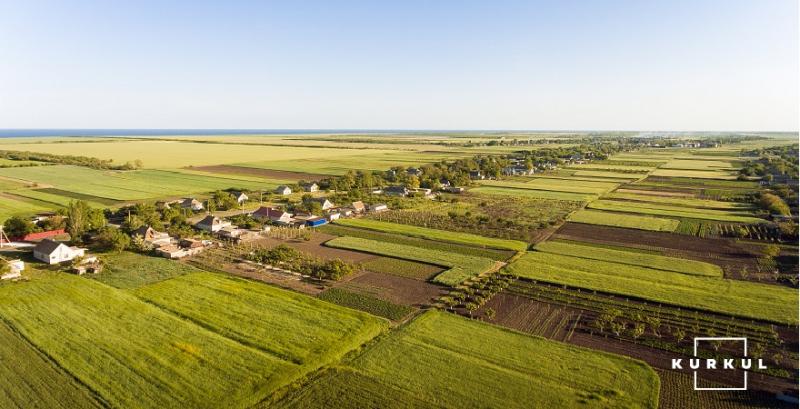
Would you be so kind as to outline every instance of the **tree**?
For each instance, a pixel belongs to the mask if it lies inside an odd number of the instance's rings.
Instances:
[[[646,317],[645,320],[648,325],[650,325],[653,335],[659,338],[661,337],[659,330],[661,323],[661,319],[657,317],[652,316],[650,317]]]
[[[154,248],[153,244],[145,240],[143,236],[137,234],[137,235],[133,236],[130,243],[130,247],[135,250],[141,252],[146,253],[152,251]]]
[[[642,336],[645,332],[645,324],[643,323],[636,323],[632,329],[631,334],[635,340]]]
[[[680,343],[686,336],[686,332],[681,328],[677,328],[673,333],[674,336],[676,340],[676,342]]]
[[[80,200],[76,201],[71,201],[67,207],[67,218],[66,229],[74,242],[81,243],[83,234],[90,228],[89,220],[90,208],[86,202]]]
[[[104,227],[100,232],[97,238],[98,242],[102,247],[119,252],[125,249],[130,245],[131,241],[130,237],[119,229],[111,227]]]
[[[473,316],[473,312],[477,310],[478,309],[478,305],[472,302],[468,302],[465,307],[469,314],[471,318]]]
[[[495,310],[492,308],[487,308],[484,313],[487,319],[491,321],[495,319],[496,314]]]
[[[619,337],[624,332],[626,328],[626,324],[624,322],[620,321],[615,321],[611,323],[610,327],[612,331],[615,335]]]
[[[12,237],[21,237],[33,232],[37,229],[36,225],[28,219],[20,216],[13,216],[5,221],[3,225],[3,229],[7,236]]]
[[[757,359],[759,359],[763,357],[766,351],[765,347],[762,343],[758,342],[755,342],[751,348],[749,352],[751,356]]]
[[[780,254],[781,250],[780,246],[773,244],[769,244],[771,245],[767,245],[762,248],[762,252],[765,257],[769,257],[772,258],[776,257]]]

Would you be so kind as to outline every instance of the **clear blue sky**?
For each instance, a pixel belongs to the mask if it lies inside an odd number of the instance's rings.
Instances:
[[[263,1],[12,1],[0,0],[0,128],[221,128],[510,129],[736,130],[798,130],[798,0],[638,1]]]

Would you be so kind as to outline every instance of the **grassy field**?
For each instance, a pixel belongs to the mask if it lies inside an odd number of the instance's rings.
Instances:
[[[606,178],[625,179],[632,180],[641,178],[645,176],[645,174],[616,172],[596,170],[578,170],[573,173],[574,176],[585,177],[599,177]]]
[[[117,288],[124,289],[136,288],[185,274],[199,272],[200,270],[187,264],[173,261],[161,257],[147,256],[127,251],[120,253],[111,253],[101,256],[106,261],[102,273],[88,276],[91,278]]]
[[[55,207],[35,199],[30,199],[8,194],[0,194],[0,222],[1,222],[10,217],[19,215],[24,216],[30,215],[37,212],[41,212],[51,210]]]
[[[735,180],[737,177],[737,173],[732,171],[718,170],[694,170],[672,169],[667,169],[659,168],[652,172],[651,175],[656,176],[676,177],[699,178],[717,179],[726,180]]]
[[[616,183],[572,180],[565,180],[541,178],[526,178],[526,180],[509,181],[501,180],[492,180],[480,181],[481,186],[487,186],[504,187],[521,189],[540,190],[560,192],[590,194],[595,194],[597,195],[605,193],[618,186]]]
[[[337,223],[335,224],[328,224],[319,228],[321,232],[338,236],[361,237],[359,238],[418,247],[434,250],[439,250],[463,255],[489,258],[495,260],[506,260],[510,258],[514,255],[514,251],[493,249],[443,242],[425,239],[398,234],[386,233],[375,230],[371,230],[345,226]]]
[[[708,200],[691,198],[673,197],[658,196],[645,194],[627,193],[613,192],[604,196],[604,198],[627,200],[638,202],[643,202],[694,208],[701,209],[732,210],[744,210],[742,211],[752,210],[753,206],[751,204],[745,203],[726,201]]]
[[[66,409],[100,408],[104,407],[93,397],[90,391],[81,385],[42,354],[4,323],[0,321],[0,376],[3,380],[0,384],[0,407],[5,408]]]
[[[453,286],[459,284],[468,278],[475,276],[497,265],[495,261],[487,258],[455,254],[444,251],[390,243],[353,237],[341,237],[325,242],[325,245],[336,248],[342,248],[409,260],[418,261],[450,268],[434,277],[433,282]]]
[[[279,403],[278,407],[301,408],[320,408],[337,407],[350,408],[373,407],[488,407],[521,408],[579,407],[595,408],[620,407],[657,408],[659,381],[654,371],[642,362],[527,335],[442,312],[429,311],[372,345],[350,363],[350,367],[328,372]]]
[[[594,210],[582,210],[575,213],[570,217],[569,221],[574,222],[620,227],[647,230],[672,232],[680,225],[678,220],[663,218],[606,212]]]
[[[178,172],[155,170],[127,171],[104,171],[74,166],[61,165],[55,166],[0,169],[0,176],[8,177],[53,186],[59,189],[75,193],[116,200],[138,200],[162,197],[172,197],[195,193],[209,192],[219,189],[233,188],[254,189],[271,189],[278,185],[267,180],[256,182],[228,177],[212,177],[186,174]]]
[[[729,161],[715,160],[706,160],[702,157],[695,157],[691,159],[683,159],[679,157],[661,166],[660,169],[670,169],[693,170],[735,170],[739,168],[737,161],[727,160]]]
[[[707,220],[748,223],[757,223],[765,221],[752,216],[750,212],[739,210],[723,210],[701,209],[682,206],[673,206],[654,203],[627,201],[605,200],[601,199],[590,203],[587,207],[592,209],[660,216],[703,219]]]
[[[135,295],[215,332],[289,362],[313,369],[340,357],[378,334],[385,327],[382,321],[369,315],[323,302],[307,296],[246,280],[209,273],[193,273],[134,290]]]
[[[44,202],[57,206],[67,206],[70,201],[82,200],[91,206],[101,208],[112,207],[122,202],[116,200],[100,197],[72,192],[54,188],[42,188],[40,189],[21,189],[13,192],[14,195],[26,197]]]
[[[714,312],[787,324],[794,324],[798,322],[796,307],[798,300],[796,291],[785,287],[719,278],[698,276],[639,267],[617,263],[539,252],[529,252],[508,267],[508,271],[521,277],[536,280],[646,299],[652,301]]]
[[[244,163],[230,163],[238,166],[287,171],[332,175],[340,175],[345,173],[349,170],[375,170],[384,171],[394,166],[401,166],[408,167],[437,162],[444,160],[453,160],[462,157],[469,157],[474,154],[465,152],[439,153],[404,151],[403,152],[372,149],[351,149],[345,150],[348,154],[330,155],[303,159],[291,160],[284,159],[248,162]]]
[[[529,247],[527,243],[521,241],[500,239],[484,237],[475,234],[452,232],[409,225],[386,222],[369,219],[341,219],[335,222],[341,225],[379,231],[388,233],[405,235],[415,237],[458,244],[516,251],[523,251]]]
[[[469,192],[474,193],[509,196],[540,199],[559,200],[581,202],[589,201],[595,199],[598,195],[590,194],[583,194],[562,192],[546,190],[539,190],[514,188],[491,186],[480,186],[475,188],[471,188]]]
[[[642,172],[647,172],[656,167],[654,166],[631,165],[625,164],[626,165],[611,163],[601,163],[593,162],[593,163],[574,165],[568,166],[569,169],[588,170],[605,170],[614,172],[619,171],[623,172],[627,171]]]
[[[338,288],[330,288],[319,294],[318,298],[338,305],[359,310],[395,321],[399,320],[407,316],[414,311],[414,308],[406,306],[394,304],[384,300],[366,295],[353,292]]]
[[[377,257],[362,264],[363,268],[367,270],[377,272],[424,281],[430,280],[433,276],[442,272],[442,268],[433,265],[389,257]]]
[[[0,286],[0,316],[66,370],[92,389],[113,407],[166,408],[246,407],[255,404],[298,373],[298,366],[229,339],[170,314],[125,292],[94,281],[70,275],[59,274],[34,280],[22,285]],[[229,308],[230,300],[216,308]]]
[[[716,277],[723,277],[723,270],[717,265],[696,261],[639,252],[605,248],[588,244],[580,244],[572,242],[548,241],[537,245],[535,250],[556,254],[578,257],[593,260],[599,260],[644,267],[693,275]]]

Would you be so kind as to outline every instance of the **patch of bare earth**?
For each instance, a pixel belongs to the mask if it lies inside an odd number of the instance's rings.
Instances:
[[[329,177],[330,175],[317,174],[266,169],[245,167],[241,166],[225,165],[216,165],[212,166],[202,166],[192,167],[189,169],[213,173],[227,174],[262,177],[267,179],[288,180],[296,181],[303,180],[318,180]]]
[[[368,295],[398,304],[419,307],[430,305],[433,300],[445,292],[445,288],[437,285],[409,278],[380,273],[366,271],[351,277],[347,280],[333,285],[354,292]]]
[[[287,240],[271,238],[265,238],[252,242],[253,245],[262,246],[266,248],[271,248],[280,244],[284,244],[301,251],[320,258],[328,260],[338,258],[345,261],[353,263],[362,263],[376,258],[378,256],[360,252],[342,249],[338,249],[325,246],[324,243],[337,237],[332,235],[318,232],[314,232],[309,241],[298,239],[291,239]]]

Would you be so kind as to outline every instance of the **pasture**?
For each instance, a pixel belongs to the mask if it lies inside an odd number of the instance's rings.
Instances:
[[[672,219],[628,214],[615,213],[593,210],[580,210],[570,216],[569,221],[574,222],[628,228],[646,230],[672,232],[678,227],[680,221]]]
[[[606,261],[661,270],[701,276],[723,277],[723,270],[717,265],[696,261],[659,255],[634,249],[625,250],[615,249],[584,243],[557,241],[547,241],[537,245],[535,249],[539,251],[588,259]]]
[[[474,234],[454,232],[409,225],[386,222],[369,219],[339,219],[336,224],[394,234],[398,234],[432,240],[458,244],[498,249],[518,251],[523,251],[527,249],[528,244],[520,241],[500,239],[484,237]]]
[[[456,254],[445,251],[429,249],[353,237],[340,237],[324,243],[327,246],[357,251],[438,265],[450,268],[435,276],[433,282],[451,286],[457,285],[469,278],[480,274],[498,266],[497,262],[491,259],[479,257]]]
[[[487,407],[522,408],[539,407],[624,407],[657,408],[659,381],[654,371],[643,362],[535,337],[442,312],[429,311],[371,345],[344,368],[324,373],[304,388],[289,395],[276,406],[293,408],[362,407]]]
[[[506,268],[509,272],[523,278],[580,288],[639,298],[651,301],[742,317],[762,320],[785,324],[796,324],[798,320],[796,312],[797,292],[789,288],[757,283],[685,274],[605,261],[540,252],[529,252]]]
[[[15,195],[0,193],[0,223],[11,216],[27,216],[33,213],[47,211],[53,208],[47,203],[31,198],[27,198]]]
[[[591,209],[641,214],[659,216],[700,219],[718,221],[748,223],[756,223],[763,222],[763,219],[754,217],[751,212],[742,209],[726,210],[718,210],[702,208],[693,208],[680,205],[674,206],[649,202],[606,200],[601,199],[590,203],[587,207]]]

